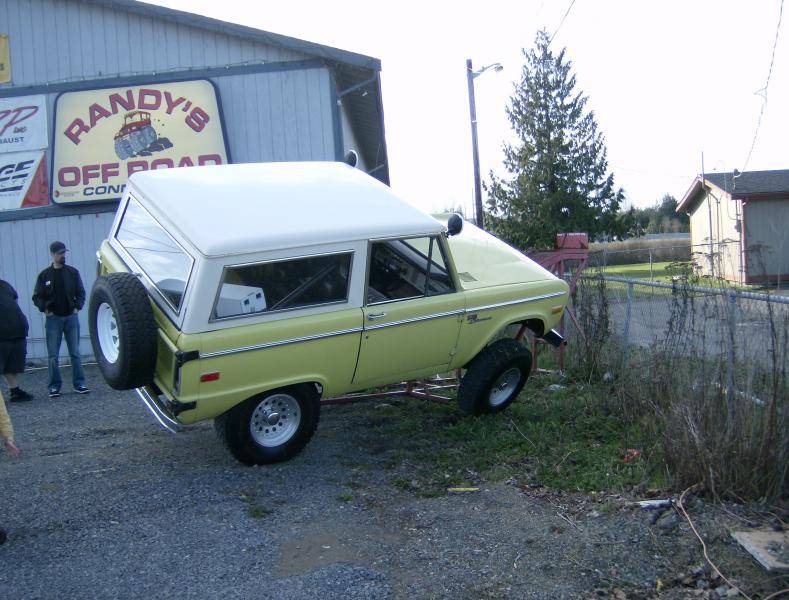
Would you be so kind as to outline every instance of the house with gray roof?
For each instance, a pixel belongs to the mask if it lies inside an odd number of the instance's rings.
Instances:
[[[690,216],[691,238],[695,259],[702,273],[739,283],[776,284],[789,281],[789,169],[764,171],[709,173],[697,176],[677,207],[677,212],[684,212]]]

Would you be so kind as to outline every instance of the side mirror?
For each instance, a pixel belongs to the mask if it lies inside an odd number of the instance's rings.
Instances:
[[[343,161],[347,164],[352,167],[356,167],[358,162],[358,155],[355,150],[349,150],[346,154]]]
[[[464,222],[461,216],[455,213],[449,218],[447,228],[448,228],[447,235],[452,236],[459,234],[462,230]]]

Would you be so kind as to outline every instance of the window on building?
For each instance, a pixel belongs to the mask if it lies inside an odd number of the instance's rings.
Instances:
[[[171,306],[177,311],[179,311],[192,266],[193,260],[147,211],[134,199],[130,197],[115,237]]]
[[[214,310],[214,318],[226,318],[248,314],[300,308],[347,301],[352,252],[326,255],[232,267],[225,269]]]
[[[367,302],[369,304],[444,294],[455,291],[439,241],[434,236],[399,240],[392,240],[372,243]]]

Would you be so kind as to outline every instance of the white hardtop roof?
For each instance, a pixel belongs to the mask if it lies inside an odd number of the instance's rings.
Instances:
[[[387,186],[359,170],[338,162],[283,162],[190,167],[137,172],[130,177],[130,192],[158,219],[169,222],[204,256],[219,256],[376,238],[437,233],[446,230],[441,223],[398,197]]]

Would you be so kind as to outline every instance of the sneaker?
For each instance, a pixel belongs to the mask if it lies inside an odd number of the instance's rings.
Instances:
[[[91,392],[91,391],[87,386],[83,385],[74,388],[75,392],[79,394],[86,394]]]
[[[10,402],[21,402],[33,400],[34,398],[32,395],[18,387],[10,390],[10,394],[9,399]]]
[[[50,388],[49,391],[49,397],[52,398],[59,397],[61,394],[60,390],[56,388]]]

